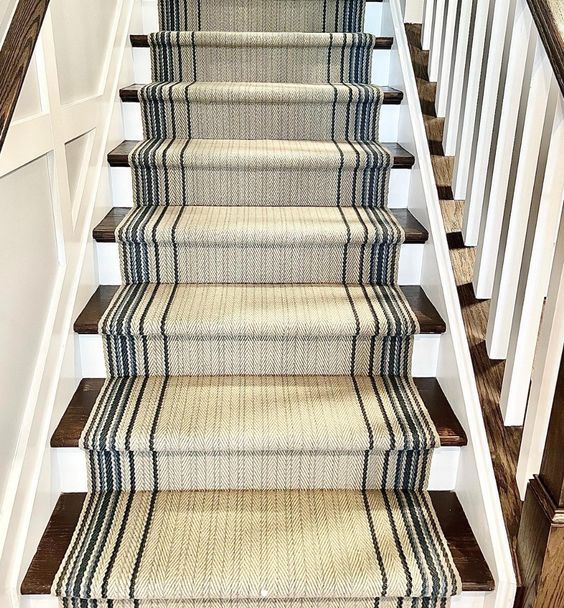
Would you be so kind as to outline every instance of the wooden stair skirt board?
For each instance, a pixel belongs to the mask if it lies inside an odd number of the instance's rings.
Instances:
[[[402,286],[401,288],[410,306],[416,315],[422,334],[440,334],[445,332],[446,326],[439,313],[430,301],[421,286]],[[98,324],[103,314],[106,310],[119,286],[109,285],[99,286],[87,304],[74,323],[74,331],[80,334],[98,334]]]
[[[93,237],[96,242],[103,243],[115,243],[115,231],[117,227],[131,209],[130,207],[113,207],[93,230]],[[391,209],[390,213],[394,216],[405,232],[405,244],[424,244],[428,239],[428,232],[407,209]]]
[[[146,34],[130,34],[130,39],[132,47],[137,48],[149,48],[148,39]],[[375,50],[391,50],[393,43],[393,37],[377,37],[376,41]]]
[[[120,90],[120,97],[123,102],[130,103],[136,103],[140,101],[138,95],[140,89],[146,85],[141,84],[132,84],[132,85],[125,87]],[[383,105],[400,105],[403,98],[403,92],[388,86],[379,87],[383,90],[384,94]]]
[[[415,157],[398,143],[389,142],[380,144],[386,148],[393,157],[392,166],[393,169],[411,169],[415,162]],[[111,167],[129,167],[129,155],[139,142],[131,140],[125,140],[114,149],[108,153],[107,159]]]
[[[51,448],[75,448],[79,446],[79,439],[104,383],[104,379],[91,378],[82,380],[73,396],[67,409],[54,432],[51,439]],[[455,415],[437,380],[433,378],[415,378],[415,383],[440,437],[441,447],[461,447],[467,444],[466,434]]]
[[[84,493],[61,494],[21,586],[21,593],[25,595],[42,595],[49,594],[56,574],[67,549],[76,526],[85,497]],[[455,564],[461,576],[463,591],[486,592],[494,589],[494,581],[460,504],[455,494],[451,492],[431,492],[430,496],[443,532],[453,556]]]

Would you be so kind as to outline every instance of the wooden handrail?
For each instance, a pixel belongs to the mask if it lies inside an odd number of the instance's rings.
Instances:
[[[528,5],[548,57],[553,69],[562,94],[564,95],[564,5],[561,0],[527,0]]]
[[[0,152],[3,146],[6,136],[23,84],[41,28],[50,0],[19,0],[2,46],[0,50]]]

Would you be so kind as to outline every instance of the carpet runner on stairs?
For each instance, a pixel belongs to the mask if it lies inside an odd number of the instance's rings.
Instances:
[[[260,606],[312,608],[444,608],[462,586],[427,492],[432,451],[440,442],[410,374],[412,347],[420,325],[397,283],[399,252],[406,235],[386,206],[391,157],[377,142],[382,90],[368,84],[374,38],[363,33],[363,0],[227,0],[219,6],[210,0],[159,0],[160,25],[165,31],[149,36],[154,82],[139,91],[145,138],[130,155],[135,205],[116,229],[123,281],[100,323],[108,376],[79,441],[88,456],[90,490],[74,535],[52,588],[63,606],[86,608],[256,608]]]

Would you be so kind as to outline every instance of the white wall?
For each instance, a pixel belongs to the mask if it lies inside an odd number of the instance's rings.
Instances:
[[[82,375],[71,323],[95,288],[97,273],[90,230],[111,204],[109,175],[105,156],[123,138],[118,88],[134,82],[128,38],[135,0],[52,0],[0,159],[0,199],[3,227],[0,243],[0,385],[3,391],[0,412],[0,606],[18,606],[17,587],[58,495],[57,481],[50,478],[49,437]],[[10,0],[0,0],[0,22],[10,10]]]

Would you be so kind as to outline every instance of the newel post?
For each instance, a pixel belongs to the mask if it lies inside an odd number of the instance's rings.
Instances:
[[[527,608],[553,608],[564,605],[564,355],[561,360],[559,373],[540,473],[529,482],[524,502],[517,542],[517,549],[524,590],[522,607]]]

